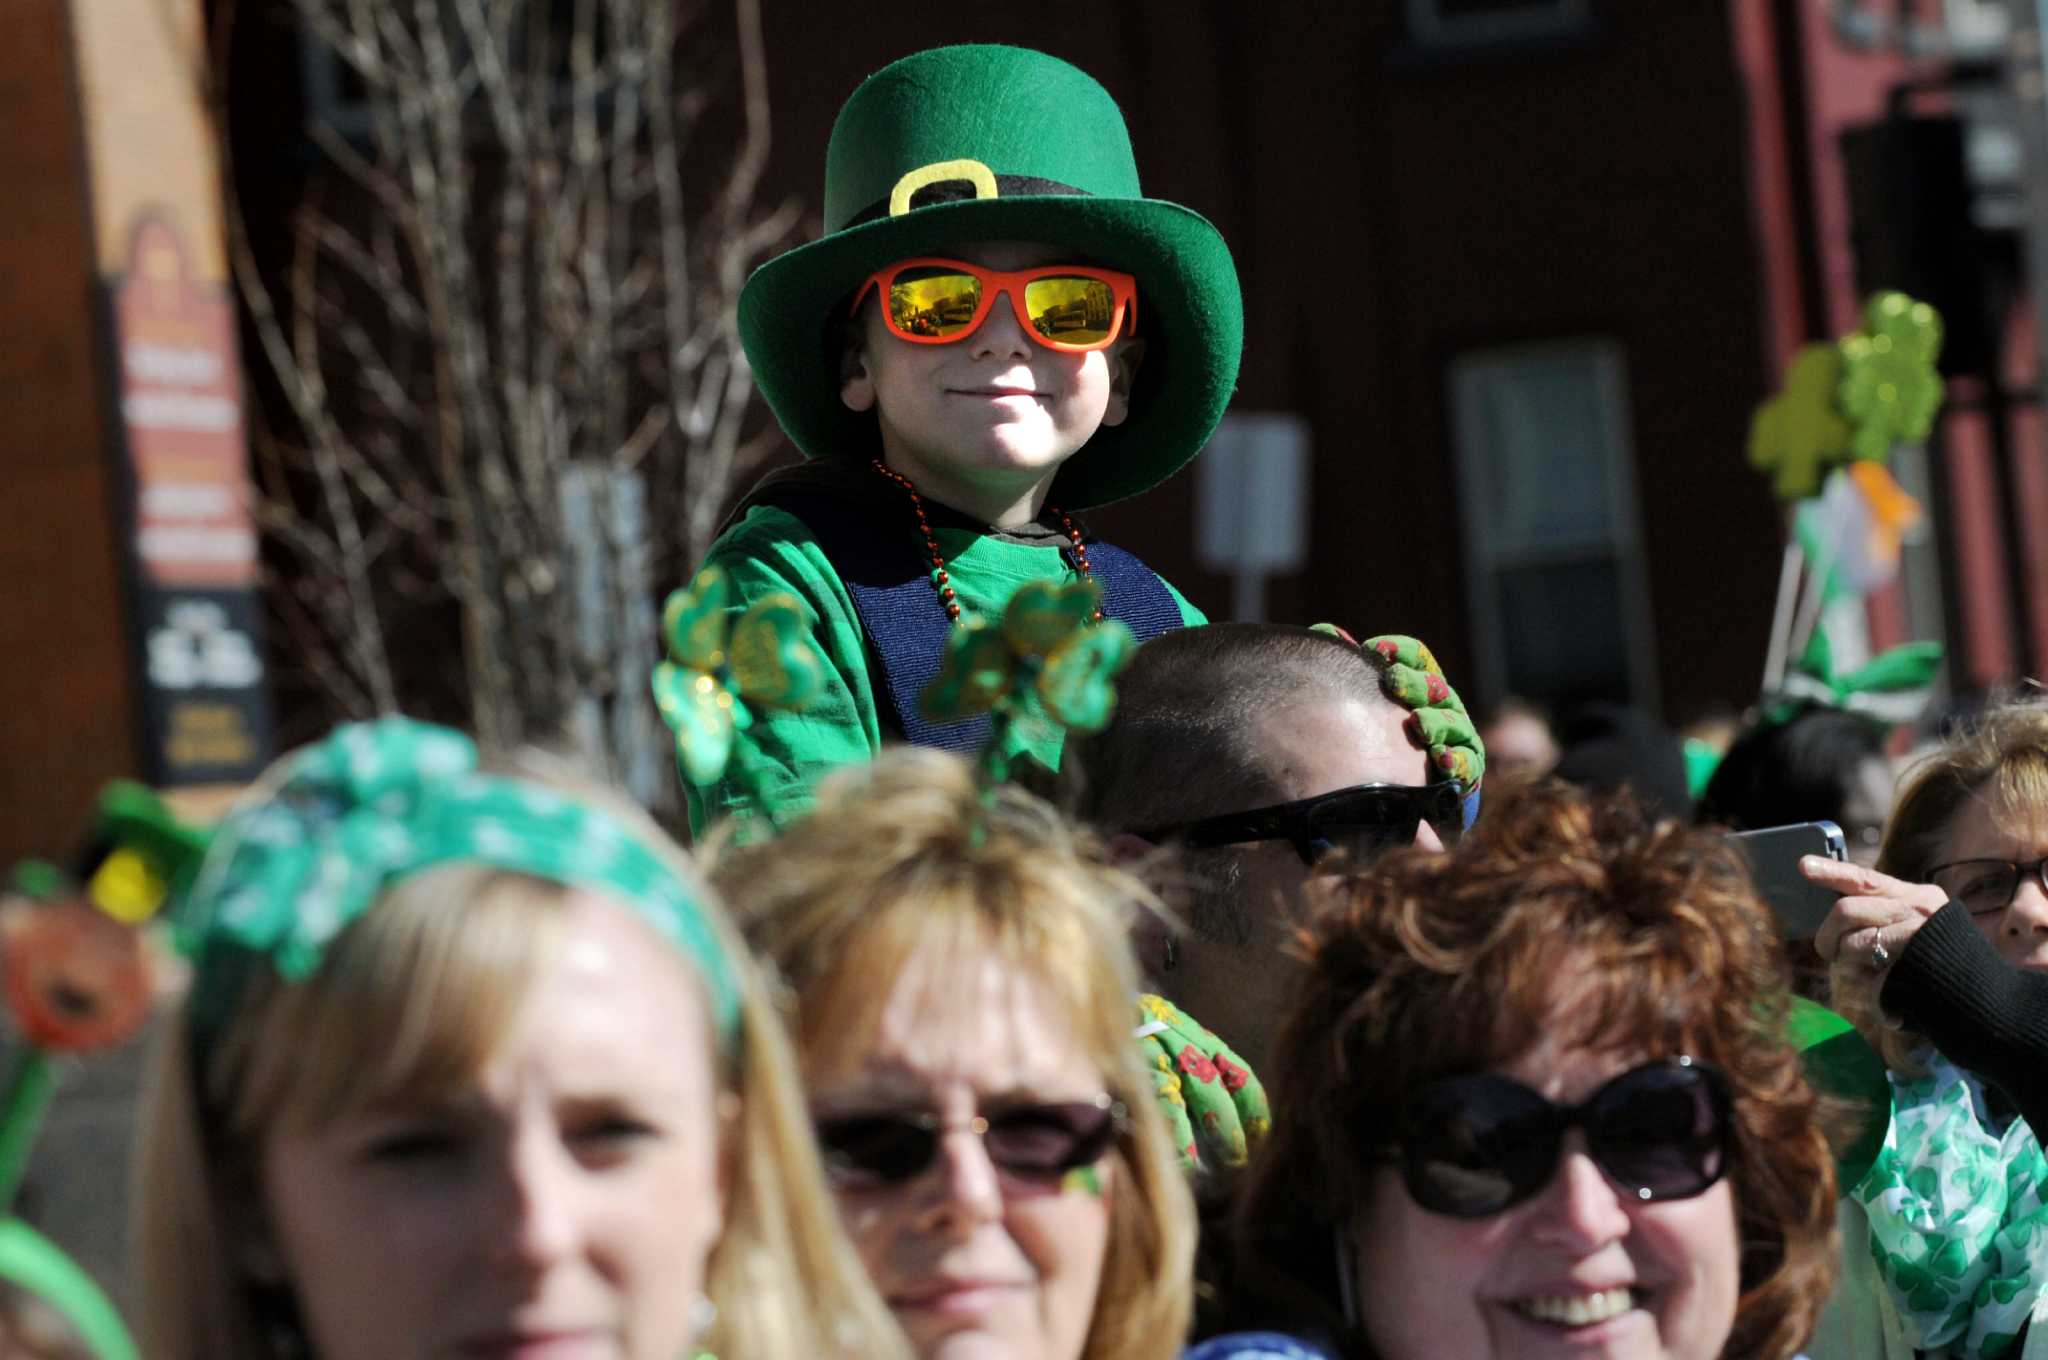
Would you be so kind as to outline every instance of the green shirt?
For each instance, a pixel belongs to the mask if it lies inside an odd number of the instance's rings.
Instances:
[[[827,769],[872,758],[882,748],[885,730],[860,618],[841,578],[806,525],[792,513],[772,505],[754,505],[712,545],[706,564],[724,567],[734,589],[734,613],[775,590],[793,593],[807,605],[816,621],[815,639],[828,665],[824,692],[804,711],[758,713],[751,731],[754,760],[766,786],[778,800],[808,801],[810,784]],[[962,610],[993,617],[1022,583],[1038,579],[1070,580],[1076,575],[1060,552],[1068,540],[1057,531],[1029,528],[1000,536],[940,526],[935,535]],[[692,834],[701,833],[707,821],[732,809],[743,797],[740,784],[730,778],[706,791],[686,785]],[[1059,733],[1025,732],[1020,723],[1015,746],[1056,769],[1061,745]],[[1185,625],[1198,626],[1207,619],[1167,582]],[[944,608],[935,591],[930,607]]]

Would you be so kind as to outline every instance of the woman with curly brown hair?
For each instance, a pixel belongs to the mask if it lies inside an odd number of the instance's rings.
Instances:
[[[1550,1355],[1784,1360],[1810,1333],[1834,1277],[1834,1171],[1812,1093],[1784,1033],[1787,978],[1769,915],[1734,855],[1715,837],[1648,820],[1627,801],[1590,801],[1553,784],[1505,801],[1448,857],[1403,854],[1348,884],[1301,937],[1310,972],[1276,1057],[1273,1132],[1257,1159],[1235,1221],[1236,1311],[1243,1317],[1316,1322],[1303,1330],[1350,1360],[1453,1360]]]

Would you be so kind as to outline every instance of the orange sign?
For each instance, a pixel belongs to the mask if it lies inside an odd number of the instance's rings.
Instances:
[[[148,215],[134,228],[128,270],[114,295],[122,415],[133,473],[135,549],[142,578],[157,586],[229,588],[254,585],[258,545],[247,502],[242,405],[231,302],[222,289],[195,284],[183,244],[168,221]]]

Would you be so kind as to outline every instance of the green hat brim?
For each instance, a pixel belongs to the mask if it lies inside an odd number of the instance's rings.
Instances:
[[[1047,500],[1068,510],[1102,506],[1133,496],[1164,481],[1196,456],[1214,430],[1234,390],[1242,345],[1242,302],[1230,250],[1215,227],[1192,210],[1162,200],[1064,195],[1019,195],[936,204],[842,230],[764,263],[746,282],[738,302],[738,328],[758,386],[787,433],[806,456],[868,459],[881,453],[874,414],[852,412],[841,403],[837,313],[866,276],[892,262],[980,241],[1030,241],[1072,251],[1078,258],[1134,274],[1138,293],[1138,335],[1146,343],[1125,423],[1103,427],[1059,469]]]
[[[1891,1086],[1884,1061],[1846,1018],[1805,998],[1794,997],[1787,1016],[1787,1035],[1801,1058],[1809,1083],[1818,1091],[1850,1109],[1853,1121],[1847,1128],[1830,1129],[1830,1141],[1837,1167],[1839,1193],[1845,1194],[1862,1181],[1882,1149],[1892,1114]]]

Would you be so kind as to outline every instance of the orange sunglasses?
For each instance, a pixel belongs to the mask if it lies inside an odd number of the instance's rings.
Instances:
[[[945,344],[963,340],[983,324],[998,293],[1007,296],[1020,324],[1035,341],[1057,351],[1086,352],[1106,348],[1124,332],[1127,315],[1131,331],[1136,327],[1135,279],[1131,274],[1089,266],[1055,265],[1016,271],[1000,271],[957,260],[934,257],[906,259],[869,275],[854,298],[851,314],[856,314],[871,289],[878,290],[885,304],[881,312],[888,330],[900,339],[919,344]]]

